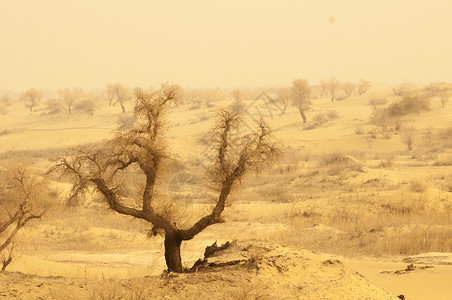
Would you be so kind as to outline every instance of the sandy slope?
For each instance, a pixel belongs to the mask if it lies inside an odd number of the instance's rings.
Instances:
[[[192,274],[173,274],[120,281],[116,279],[104,280],[87,280],[63,277],[42,277],[19,274],[21,273],[0,274],[0,297],[28,299],[63,299],[67,297],[71,299],[86,299],[90,297],[111,296],[112,290],[117,295],[122,295],[127,299],[131,299],[133,292],[146,294],[146,299],[204,299],[208,298],[223,299],[276,299],[398,299],[394,296],[373,285],[363,277],[340,262],[325,255],[317,255],[309,251],[284,248],[276,245],[257,243],[234,243],[231,247],[215,255],[208,260],[217,264],[235,262],[229,265],[203,268]]]

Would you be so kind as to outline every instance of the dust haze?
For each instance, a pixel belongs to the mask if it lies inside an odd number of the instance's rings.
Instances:
[[[167,80],[188,86],[205,87],[222,87],[284,84],[294,78],[303,77],[314,83],[327,76],[335,76],[344,80],[356,81],[363,77],[380,83],[400,84],[405,82],[426,83],[433,81],[451,81],[449,55],[452,48],[452,26],[449,14],[452,8],[450,1],[434,1],[427,4],[419,1],[381,1],[377,3],[365,3],[361,1],[285,1],[278,3],[271,1],[130,1],[88,1],[66,2],[45,0],[5,2],[1,4],[0,35],[2,42],[0,64],[2,69],[0,80],[2,87],[18,91],[30,87],[52,89],[68,86],[99,87],[112,81],[141,86],[155,85]]]
[[[0,299],[197,299],[211,297],[219,299],[451,299],[452,249],[452,59],[451,1],[378,1],[200,1],[19,1],[0,3]]]

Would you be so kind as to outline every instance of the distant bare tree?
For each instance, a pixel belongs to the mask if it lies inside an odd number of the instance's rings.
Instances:
[[[320,83],[320,89],[321,91],[320,98],[323,98],[323,95],[327,92],[328,88],[328,81],[326,80],[321,80]]]
[[[376,95],[371,95],[370,94],[369,105],[373,106],[374,110],[377,111],[377,107],[380,106],[384,105],[388,102],[387,101],[386,99],[381,97],[377,97]]]
[[[130,95],[129,90],[124,86],[118,83],[113,86],[114,93],[116,97],[116,101],[114,104],[114,105],[119,102],[120,105],[122,110],[122,113],[125,113],[125,109],[124,102],[128,100]]]
[[[70,88],[65,88],[58,91],[60,98],[67,107],[69,115],[70,114],[72,114],[72,108],[75,102],[81,98],[84,91],[80,88],[76,88],[68,89]]]
[[[438,93],[441,103],[441,107],[444,108],[445,108],[445,104],[449,101],[449,90],[446,88],[442,88]]]
[[[0,103],[2,103],[6,106],[10,106],[11,104],[11,96],[8,94],[4,94],[0,99]]]
[[[242,99],[243,94],[241,90],[239,89],[234,89],[231,93],[232,96],[235,102],[240,102]]]
[[[182,242],[193,238],[207,227],[221,221],[221,216],[232,188],[237,185],[245,174],[253,170],[259,170],[273,159],[277,151],[271,132],[263,122],[260,123],[256,132],[238,139],[233,132],[240,129],[242,125],[239,115],[223,110],[219,112],[212,132],[212,142],[215,148],[216,156],[213,166],[209,169],[209,178],[220,192],[212,211],[187,228],[182,229],[172,220],[156,209],[159,201],[154,192],[158,178],[164,170],[163,166],[169,156],[164,137],[165,130],[163,119],[167,112],[169,103],[175,101],[179,101],[180,88],[176,85],[164,84],[160,92],[152,94],[143,92],[137,95],[139,103],[135,111],[138,120],[132,129],[119,133],[99,149],[80,150],[68,157],[61,158],[54,168],[71,177],[74,183],[72,195],[80,193],[91,186],[101,194],[111,209],[121,214],[127,215],[150,222],[154,227],[164,231],[165,260],[169,271],[184,272],[180,254]],[[143,179],[144,186],[138,194],[138,199],[126,199],[120,196],[121,183],[120,175],[129,171]]]
[[[8,108],[2,103],[0,103],[0,115],[6,115],[8,112]]]
[[[336,78],[332,77],[330,77],[327,81],[327,87],[330,95],[331,101],[332,103],[336,97],[335,94],[337,90],[340,85],[340,83]]]
[[[278,101],[283,105],[283,114],[285,113],[290,101],[291,97],[291,92],[290,88],[285,87],[283,88],[278,89],[277,93],[278,97]]]
[[[133,88],[133,92],[135,103],[135,107],[137,107],[139,103],[139,98],[135,95],[139,95],[143,93],[143,91],[141,87],[136,86],[136,87]]]
[[[401,132],[401,140],[406,144],[409,151],[412,151],[413,149],[413,145],[415,140],[416,134],[416,129],[412,126],[408,127],[405,127]]]
[[[39,103],[42,97],[42,95],[40,91],[34,88],[30,88],[21,95],[21,99],[24,103],[27,108],[29,108],[30,112],[32,112],[34,107],[36,107]]]
[[[106,87],[106,95],[107,99],[109,102],[109,106],[112,106],[115,95],[115,89],[114,84],[107,84]]]
[[[290,90],[290,95],[294,106],[298,108],[301,116],[303,120],[303,123],[306,123],[306,119],[305,110],[309,109],[311,103],[310,98],[311,89],[310,88],[307,80],[303,79],[296,79],[292,82],[292,86]]]
[[[407,95],[410,91],[409,86],[408,84],[403,84],[393,88],[393,91],[394,95],[399,96],[403,96]]]
[[[219,101],[227,99],[227,95],[225,92],[218,88],[214,89],[187,89],[183,92],[185,93],[186,102],[191,103],[202,103],[206,104],[212,102]]]
[[[394,122],[394,118],[392,118],[389,114],[387,109],[385,108],[377,108],[375,105],[375,109],[372,113],[371,118],[372,123],[373,123],[378,126],[381,127],[382,132],[385,132],[388,127]]]
[[[12,259],[12,252],[14,241],[19,230],[23,228],[26,224],[35,219],[39,219],[47,212],[50,207],[50,202],[53,198],[44,180],[32,175],[28,170],[19,166],[16,170],[0,171],[0,208],[0,251],[2,258],[2,266],[1,270],[4,271]]]
[[[370,82],[365,80],[366,79],[361,79],[359,83],[358,84],[358,94],[361,95],[367,91],[371,86],[371,84]]]
[[[7,93],[0,98],[0,115],[4,115],[8,113],[8,109],[7,106],[11,105],[11,102],[10,97]]]
[[[233,111],[237,113],[241,113],[244,112],[245,108],[245,106],[243,102],[242,101],[243,95],[243,91],[239,89],[234,89],[231,93],[232,96],[234,100],[234,102],[231,107]]]
[[[342,86],[342,87],[344,91],[347,95],[349,97],[350,97],[355,89],[356,85],[350,82],[345,82]]]

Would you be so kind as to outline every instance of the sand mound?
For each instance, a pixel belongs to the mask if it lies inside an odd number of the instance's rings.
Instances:
[[[373,285],[359,274],[343,265],[340,261],[305,250],[297,250],[286,248],[273,244],[234,242],[230,247],[217,253],[208,259],[208,264],[193,273],[182,274],[166,273],[160,276],[156,276],[123,280],[114,279],[95,281],[61,277],[43,277],[26,275],[18,273],[2,274],[0,280],[0,297],[17,297],[23,299],[50,298],[61,299],[70,294],[72,299],[101,298],[112,299],[113,294],[120,298],[131,299],[138,293],[146,299],[310,299],[397,299],[396,297]]]

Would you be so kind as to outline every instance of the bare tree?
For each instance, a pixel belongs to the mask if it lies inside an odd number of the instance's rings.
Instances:
[[[283,105],[283,114],[285,113],[290,101],[291,97],[291,92],[290,88],[286,87],[278,89],[277,93],[278,97],[278,101]]]
[[[137,86],[133,88],[133,92],[132,94],[134,95],[134,99],[133,99],[135,102],[135,107],[137,107],[139,103],[139,98],[135,95],[139,95],[144,92],[142,92],[142,88]]]
[[[306,123],[306,119],[305,110],[307,110],[310,106],[311,102],[310,101],[310,93],[311,91],[307,80],[303,79],[296,79],[292,82],[292,86],[290,90],[290,93],[293,104],[295,106],[299,109],[300,114],[303,120],[303,123]]]
[[[349,97],[350,97],[355,89],[356,85],[350,82],[345,82],[342,86],[342,87],[344,91],[347,95]]]
[[[212,141],[217,153],[215,161],[209,172],[209,177],[218,187],[219,195],[212,211],[187,228],[181,229],[170,219],[156,209],[159,200],[154,193],[157,180],[163,171],[162,166],[169,157],[164,137],[165,130],[163,122],[170,102],[180,101],[180,89],[177,85],[163,84],[159,93],[138,92],[139,103],[135,111],[138,120],[133,128],[124,132],[120,132],[104,146],[98,149],[84,150],[80,149],[73,156],[61,158],[52,170],[60,170],[64,174],[71,177],[74,183],[71,196],[79,194],[91,186],[103,196],[110,208],[118,213],[135,217],[151,223],[156,228],[164,231],[165,260],[169,271],[180,272],[185,271],[182,265],[180,251],[182,242],[193,238],[207,227],[220,222],[222,213],[231,190],[249,170],[258,170],[274,158],[277,151],[271,132],[262,121],[255,133],[235,140],[234,130],[239,129],[242,125],[239,115],[223,110],[218,113],[216,123],[212,131]],[[118,191],[121,187],[120,176],[126,172],[136,172],[134,176],[141,176],[144,184],[138,199],[130,200],[121,197]]]
[[[337,90],[340,85],[340,83],[336,78],[332,77],[330,77],[327,81],[327,87],[331,98],[331,102],[333,102],[336,97],[335,94]]]
[[[401,134],[401,140],[406,144],[409,151],[412,151],[413,149],[413,145],[415,140],[416,134],[416,129],[412,126],[403,128]]]
[[[120,105],[122,110],[122,113],[125,113],[125,109],[124,102],[128,100],[130,95],[129,90],[124,86],[118,83],[113,86],[114,93],[116,97],[116,102],[112,105],[114,105],[119,102]]]
[[[113,100],[115,96],[115,89],[113,84],[107,84],[106,87],[106,95],[107,99],[109,102],[109,106],[112,106]]]
[[[402,84],[398,86],[393,88],[393,91],[394,95],[399,96],[404,96],[410,93],[410,84]]]
[[[371,84],[370,82],[365,80],[366,79],[361,79],[357,86],[359,96],[360,95],[361,95],[367,91],[371,86]]]
[[[378,106],[381,106],[386,104],[387,102],[386,98],[378,97],[375,95],[370,95],[369,104],[369,105],[373,106],[374,110],[377,111]]]
[[[320,89],[321,93],[320,94],[320,98],[323,98],[323,95],[327,92],[328,88],[328,81],[326,80],[321,80],[320,83]]]
[[[7,107],[11,105],[11,98],[9,94],[4,94],[0,99],[0,115],[6,115],[8,113],[8,109]]]
[[[2,258],[2,272],[12,260],[12,252],[16,236],[19,230],[23,228],[26,224],[35,219],[39,219],[47,212],[50,207],[49,203],[53,197],[46,185],[45,181],[29,173],[27,169],[20,167],[14,170],[2,171],[0,175],[1,176],[0,189],[0,251]]]
[[[234,89],[231,93],[232,96],[234,100],[234,102],[231,107],[234,112],[241,113],[245,110],[245,106],[243,102],[242,103],[243,94],[242,90],[238,89]]]
[[[27,108],[29,108],[30,112],[32,112],[34,107],[36,107],[39,103],[42,97],[42,95],[40,91],[34,88],[30,88],[21,95],[21,99],[24,103]]]
[[[67,107],[69,115],[70,114],[72,114],[72,108],[75,102],[81,98],[84,91],[80,88],[76,88],[68,89],[70,88],[66,88],[58,91],[60,99],[62,100]]]
[[[9,94],[5,94],[0,98],[0,102],[4,104],[6,106],[10,106],[11,104],[11,96]]]
[[[242,91],[239,89],[234,89],[231,93],[232,96],[235,102],[238,102],[242,100]]]
[[[441,102],[441,107],[444,108],[445,108],[445,104],[449,101],[449,90],[446,88],[442,88],[444,89],[439,90],[438,94]]]
[[[8,109],[6,105],[4,103],[0,102],[0,115],[6,115],[8,113]]]
[[[388,127],[394,122],[394,118],[392,118],[389,114],[387,109],[385,108],[378,108],[375,104],[374,108],[376,109],[372,112],[371,119],[372,123],[373,123],[378,126],[381,127],[382,132],[385,132]]]

